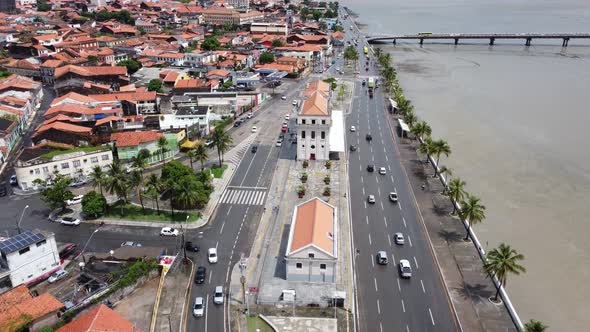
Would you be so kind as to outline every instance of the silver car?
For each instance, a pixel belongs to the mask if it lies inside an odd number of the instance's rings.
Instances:
[[[224,300],[223,287],[221,286],[216,286],[213,298],[213,302],[216,304],[223,304]]]
[[[399,245],[403,245],[405,242],[405,240],[403,234],[400,232],[396,232],[394,235],[394,239],[395,243]]]
[[[401,277],[404,278],[411,278],[412,274],[412,270],[410,264],[408,260],[402,259],[399,263],[399,272]]]
[[[375,203],[375,199],[374,195],[368,195],[368,203],[373,204]]]
[[[68,272],[62,269],[55,272],[48,278],[48,282],[50,283],[54,283],[59,280],[67,276],[68,274]]]
[[[202,317],[204,314],[204,310],[205,306],[204,301],[202,297],[197,297],[195,300],[193,307],[193,315],[196,317]]]

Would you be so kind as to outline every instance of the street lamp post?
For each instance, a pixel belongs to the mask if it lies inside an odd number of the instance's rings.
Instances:
[[[81,255],[83,259],[84,265],[86,264],[86,259],[85,261],[84,253],[89,243],[95,234],[99,231],[102,224],[97,228],[97,229],[92,232],[90,236],[80,254]]]
[[[18,235],[19,234],[21,233],[20,224],[22,222],[24,215],[25,211],[29,208],[29,205],[26,205],[23,209],[21,215],[21,216],[16,226],[17,226]]]

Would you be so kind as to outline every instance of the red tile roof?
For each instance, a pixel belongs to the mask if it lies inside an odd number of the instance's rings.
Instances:
[[[111,134],[111,141],[116,141],[116,147],[123,147],[136,146],[142,143],[151,142],[155,141],[160,138],[164,136],[163,133],[156,131],[140,131],[136,132],[125,132],[115,133]]]
[[[127,68],[124,66],[85,66],[67,65],[56,69],[54,75],[56,79],[70,72],[74,73],[81,76],[92,76],[115,75],[127,75]]]
[[[27,316],[35,320],[63,308],[63,304],[50,294],[45,293],[37,297],[32,297],[28,289],[25,285],[21,285],[0,295],[0,331],[9,331],[13,328],[21,324],[26,323]]]
[[[90,133],[92,129],[87,127],[79,126],[63,122],[57,121],[50,124],[42,126],[35,132],[35,136],[41,133],[50,129],[53,129],[70,133],[81,134],[86,134]]]
[[[136,327],[117,313],[106,306],[101,304],[78,318],[57,330],[56,332],[142,332],[142,330]]]

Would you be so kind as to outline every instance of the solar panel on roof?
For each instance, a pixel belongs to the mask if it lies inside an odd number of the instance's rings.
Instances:
[[[3,252],[11,253],[26,247],[41,240],[46,239],[43,235],[38,233],[34,233],[30,231],[25,231],[25,232],[18,234],[0,242],[0,250],[5,251]]]

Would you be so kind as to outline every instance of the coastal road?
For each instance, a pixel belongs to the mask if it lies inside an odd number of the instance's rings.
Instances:
[[[377,89],[374,98],[369,98],[366,87],[360,82],[370,76],[377,77],[378,73],[370,65],[369,72],[365,70],[365,58],[363,51],[362,37],[354,31],[353,37],[358,39],[359,63],[360,75],[356,76],[352,111],[346,118],[347,129],[356,126],[356,132],[347,131],[347,143],[357,145],[357,151],[349,152],[349,178],[351,191],[350,198],[354,242],[359,331],[454,331],[458,329],[437,268],[411,192],[396,151],[393,134],[387,124],[383,94]],[[412,278],[400,279],[397,266],[401,258],[408,260],[412,268]],[[375,255],[382,250],[388,253],[389,265],[376,265]],[[405,245],[396,245],[393,238],[394,232],[402,232],[405,237]],[[387,196],[394,191],[398,193],[399,201],[393,204]],[[375,196],[376,204],[369,204],[366,197],[371,194]],[[367,164],[374,164],[375,172],[367,172]],[[381,175],[378,171],[380,167],[385,167],[387,174]],[[373,138],[370,143],[365,139],[365,135],[370,133]],[[348,20],[344,26],[351,26]],[[346,28],[347,34],[352,30]]]

